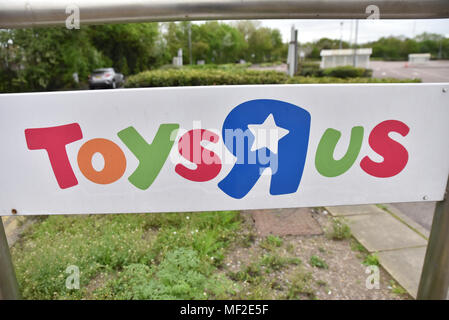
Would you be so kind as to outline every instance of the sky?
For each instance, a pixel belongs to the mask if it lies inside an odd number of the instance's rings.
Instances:
[[[430,20],[359,20],[358,44],[376,40],[382,37],[395,36],[402,36],[413,37],[424,32],[442,34],[449,38],[449,19],[434,19]],[[290,40],[290,29],[293,24],[298,30],[298,39],[301,43],[318,40],[323,37],[335,39],[340,39],[341,32],[344,41],[350,41],[351,35],[354,40],[354,32],[355,20],[261,20],[263,26],[279,29],[285,42]],[[341,29],[340,22],[344,22]]]

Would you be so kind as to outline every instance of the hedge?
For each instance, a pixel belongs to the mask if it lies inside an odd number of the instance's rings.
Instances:
[[[169,69],[167,70],[159,70],[147,71],[131,76],[126,80],[125,87],[131,88],[150,87],[200,86],[215,85],[233,85],[256,84],[303,84],[326,83],[393,83],[420,82],[420,79],[404,79],[382,78],[382,79],[362,77],[348,78],[326,77],[311,77],[297,76],[290,78],[284,73],[274,71],[234,70],[229,71],[210,69],[205,70],[195,69]]]
[[[372,69],[358,68],[351,66],[342,66],[331,68],[321,69],[319,64],[315,62],[304,62],[299,65],[299,69],[297,73],[298,76],[327,77],[345,78],[364,77],[371,77],[372,73]]]
[[[288,78],[286,74],[274,71],[257,71],[249,70],[237,71],[235,70],[229,71],[214,69],[208,69],[204,70],[198,69],[171,69],[167,70],[162,70],[146,71],[129,77],[126,82],[125,86],[134,88],[143,87],[156,87],[179,86],[195,86],[218,85],[231,85],[254,84],[278,84],[285,83]]]
[[[322,72],[323,76],[342,78],[367,77],[371,77],[372,73],[372,69],[358,68],[350,66],[339,66],[341,67],[330,68],[324,69]]]

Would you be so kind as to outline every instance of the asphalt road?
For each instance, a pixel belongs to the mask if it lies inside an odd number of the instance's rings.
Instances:
[[[408,78],[420,78],[424,82],[449,82],[449,60],[443,60],[439,61],[430,61],[425,64],[417,65],[411,65],[404,61],[398,61],[392,62],[388,61],[370,61],[370,67],[373,71],[373,77],[380,78],[401,78],[399,79]]]
[[[416,222],[429,231],[430,231],[431,226],[436,202],[415,202],[411,203],[396,203],[391,205],[399,210],[404,214]]]

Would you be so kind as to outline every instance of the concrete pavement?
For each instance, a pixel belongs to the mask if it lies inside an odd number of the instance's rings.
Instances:
[[[326,208],[333,216],[342,217],[346,220],[351,229],[353,236],[371,253],[376,253],[383,268],[405,289],[416,299],[423,264],[426,250],[429,231],[403,213],[395,207],[388,205],[374,206],[376,205],[363,205],[361,206],[350,206],[328,207]]]
[[[353,236],[371,253],[376,253],[383,268],[412,296],[416,298],[427,243],[427,239],[422,235],[416,232],[406,224],[388,212],[374,205],[363,205],[359,206],[351,206],[329,207],[326,208],[333,216],[344,217],[351,229]]]

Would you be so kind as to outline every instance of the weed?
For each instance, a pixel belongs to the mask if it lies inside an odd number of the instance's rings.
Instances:
[[[260,264],[256,263],[251,263],[242,270],[241,270],[237,272],[229,272],[228,275],[232,280],[237,281],[246,281],[246,282],[255,284],[259,283],[262,279],[260,278],[261,274],[261,269]]]
[[[319,257],[315,255],[312,255],[309,261],[310,265],[314,267],[316,267],[322,269],[328,269],[328,265],[324,260]]]
[[[322,287],[326,287],[327,286],[327,282],[323,280],[317,280],[316,282],[318,286]]]
[[[282,246],[283,242],[283,240],[277,236],[269,235],[260,243],[260,247],[264,248],[264,249],[272,251],[273,250],[277,247],[278,247]]]
[[[269,273],[273,271],[278,271],[282,269],[284,267],[290,264],[294,265],[298,265],[301,264],[301,260],[299,258],[293,257],[282,257],[278,255],[274,254],[268,254],[263,256],[260,263],[261,265],[266,267],[266,272]]]
[[[349,227],[342,219],[334,218],[332,220],[332,228],[329,232],[328,230],[327,236],[331,239],[336,240],[340,240],[349,239],[351,236],[351,232]]]
[[[357,241],[353,239],[350,244],[351,248],[351,250],[365,254],[368,254],[368,252],[363,245],[362,245]]]
[[[391,289],[394,294],[400,295],[404,295],[408,294],[406,290],[401,286],[398,284],[392,279],[390,282]]]
[[[243,247],[245,248],[249,248],[255,242],[256,236],[253,232],[251,232],[243,235],[241,241]]]
[[[363,262],[363,264],[367,266],[372,265],[379,266],[379,262],[378,257],[376,253],[374,253],[366,256]]]
[[[299,299],[303,296],[307,297],[310,299],[315,299],[316,297],[315,293],[311,284],[312,280],[312,276],[311,273],[306,273],[302,271],[296,274],[292,280],[285,297],[287,299]]]

